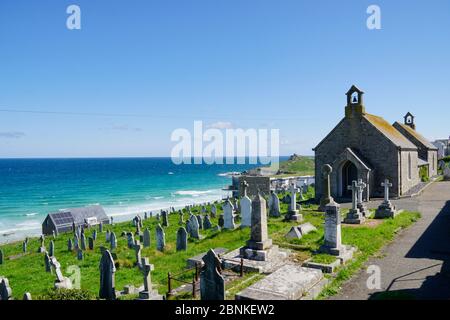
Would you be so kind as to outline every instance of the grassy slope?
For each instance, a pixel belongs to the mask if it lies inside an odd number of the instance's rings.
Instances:
[[[293,160],[288,160],[280,163],[280,171],[281,171],[287,174],[288,173],[303,175],[313,175],[314,173],[314,157],[302,156],[298,158]]]
[[[175,248],[178,214],[170,215],[170,226],[165,230],[167,247],[165,254],[155,250],[155,231],[156,222],[155,218],[144,221],[144,227],[149,227],[152,234],[152,240],[151,247],[142,250],[142,257],[150,257],[150,262],[155,265],[155,269],[152,273],[152,280],[162,294],[167,292],[167,272],[177,273],[185,269],[187,258],[194,256],[211,248],[222,247],[229,249],[234,249],[243,245],[249,236],[249,228],[218,232],[204,231],[205,239],[198,241],[189,241],[187,252],[176,252]],[[362,251],[354,262],[340,271],[337,278],[325,292],[322,297],[335,293],[342,282],[358,269],[369,256],[375,254],[383,245],[394,237],[396,230],[400,227],[406,227],[418,218],[419,214],[406,212],[391,220],[387,220],[375,228],[362,227],[358,228],[343,226],[343,243],[355,245]],[[29,248],[30,253],[18,259],[5,261],[4,265],[0,265],[0,275],[5,276],[9,279],[14,298],[21,298],[24,292],[28,291],[35,295],[43,293],[52,286],[55,276],[45,272],[43,255],[35,253],[38,247],[38,239],[30,239]],[[318,232],[312,232],[301,239],[287,240],[283,237],[295,223],[282,222],[282,218],[270,218],[268,225],[270,234],[275,243],[293,250],[294,259],[302,261],[310,257],[323,241],[323,214],[316,211],[317,205],[305,206],[303,213],[306,221],[310,222],[318,228]],[[81,288],[89,291],[96,295],[99,288],[99,275],[98,266],[100,259],[100,246],[105,244],[105,233],[99,234],[94,251],[85,253],[85,261],[79,262],[76,258],[76,254],[67,251],[67,240],[69,235],[60,235],[56,241],[56,256],[60,262],[64,274],[68,277],[67,267],[71,265],[78,265],[81,270]],[[137,286],[142,284],[142,277],[137,268],[133,267],[134,257],[134,251],[127,248],[125,237],[119,237],[118,242],[117,257],[116,288],[121,289],[124,285],[131,284]],[[21,253],[21,243],[3,245],[2,249],[7,257]],[[122,230],[133,231],[132,223],[126,223],[116,224],[113,229],[118,237]],[[251,284],[252,280],[241,286],[237,280],[225,288],[233,293]],[[192,278],[192,273],[188,272],[183,276],[189,282]],[[287,205],[282,204],[282,211],[287,212]],[[314,196],[311,188],[308,196]],[[179,282],[173,285],[180,286]]]

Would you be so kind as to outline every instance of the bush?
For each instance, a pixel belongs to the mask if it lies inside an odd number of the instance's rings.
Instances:
[[[44,294],[37,296],[36,300],[96,300],[96,296],[94,295],[90,292],[85,290],[75,289],[67,290],[69,289],[49,289]]]
[[[424,166],[420,167],[419,175],[422,182],[428,182],[429,180],[428,167]]]

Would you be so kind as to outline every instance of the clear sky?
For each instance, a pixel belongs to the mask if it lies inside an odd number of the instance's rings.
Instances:
[[[0,146],[0,157],[168,156],[174,144],[170,140],[171,132],[178,128],[192,129],[194,120],[203,120],[209,127],[280,128],[282,154],[313,154],[311,149],[343,118],[346,92],[353,83],[365,91],[365,104],[368,112],[382,116],[391,122],[402,119],[407,110],[415,115],[418,130],[429,139],[449,137],[450,131],[450,0],[416,1],[373,1],[229,0],[48,0],[44,1],[0,0]],[[370,30],[366,27],[367,7],[372,4],[380,5],[382,30]],[[81,7],[81,30],[68,30],[66,9],[71,3]]]

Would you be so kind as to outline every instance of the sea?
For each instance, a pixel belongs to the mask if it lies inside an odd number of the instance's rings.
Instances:
[[[47,214],[63,209],[97,204],[102,205],[108,216],[113,216],[117,222],[129,219],[136,214],[148,211],[156,211],[172,207],[179,208],[191,204],[203,203],[221,199],[230,193],[221,189],[231,184],[231,174],[257,167],[261,164],[250,164],[247,158],[245,164],[174,164],[171,158],[109,158],[45,159],[0,159],[0,244],[19,240],[27,236],[40,236],[42,223]]]

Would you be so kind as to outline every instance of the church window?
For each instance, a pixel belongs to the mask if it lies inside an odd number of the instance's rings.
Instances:
[[[408,153],[408,179],[411,180],[412,178],[412,164],[411,153]]]

